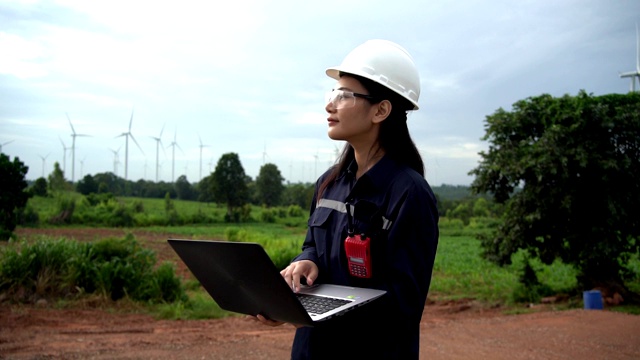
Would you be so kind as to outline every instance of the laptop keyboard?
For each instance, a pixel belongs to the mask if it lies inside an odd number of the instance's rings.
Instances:
[[[297,296],[300,301],[303,305],[307,312],[315,314],[322,314],[350,302],[349,300],[338,299],[334,298],[329,298],[320,296],[316,296],[298,293]]]

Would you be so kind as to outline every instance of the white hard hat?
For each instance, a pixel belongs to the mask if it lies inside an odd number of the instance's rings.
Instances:
[[[418,71],[412,57],[404,48],[393,42],[385,40],[376,39],[367,41],[354,49],[345,57],[341,65],[326,69],[326,74],[330,77],[338,80],[340,72],[354,74],[369,79],[390,89],[411,102],[414,106],[413,110],[419,110],[418,101],[420,93],[420,79]]]

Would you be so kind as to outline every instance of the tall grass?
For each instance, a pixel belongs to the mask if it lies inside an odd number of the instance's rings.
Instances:
[[[158,265],[155,253],[151,250],[143,248],[130,234],[122,238],[106,238],[96,242],[82,243],[62,238],[58,239],[43,238],[31,243],[24,241],[11,243],[0,249],[0,293],[5,300],[32,303],[42,299],[49,300],[80,298],[87,293],[116,301],[126,297],[136,301],[152,303],[182,301],[185,297],[181,282],[175,272],[175,263],[164,262]]]
[[[514,293],[521,285],[519,281],[524,264],[524,256],[520,253],[514,256],[512,265],[505,267],[501,267],[482,258],[480,241],[470,236],[441,236],[434,266],[430,296],[435,299],[450,300],[465,298],[493,304],[512,304],[518,300],[514,298]],[[549,266],[534,261],[534,267],[541,283],[547,285],[553,293],[566,293],[576,286],[575,270],[570,266],[557,262]]]

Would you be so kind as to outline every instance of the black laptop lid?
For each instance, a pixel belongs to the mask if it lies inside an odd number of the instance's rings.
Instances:
[[[169,243],[197,279],[221,308],[230,311],[254,316],[260,314],[268,318],[303,325],[312,325],[313,322],[290,288],[288,287],[275,266],[261,245],[257,243],[234,242],[203,240],[192,240],[168,239]]]

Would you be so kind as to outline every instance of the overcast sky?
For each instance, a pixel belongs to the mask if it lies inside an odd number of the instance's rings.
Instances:
[[[478,152],[489,148],[483,141],[485,118],[500,108],[509,110],[516,101],[543,94],[575,95],[581,90],[598,95],[629,92],[631,80],[618,77],[620,72],[636,70],[636,23],[640,23],[640,0],[502,0],[290,1],[238,0],[226,2],[208,1],[172,1],[0,0],[0,144],[4,153],[25,162],[29,169],[27,180],[49,175],[57,161],[68,179],[77,181],[85,175],[111,171],[132,181],[144,178],[171,182],[184,173],[192,184],[210,173],[223,153],[237,152],[247,175],[255,179],[263,163],[274,163],[288,182],[313,182],[332,162],[343,143],[328,139],[324,95],[336,82],[325,75],[325,68],[339,64],[350,50],[368,39],[381,38],[398,42],[413,55],[421,76],[420,110],[409,114],[409,128],[426,164],[426,179],[433,185],[469,185],[473,179],[466,174],[478,164]],[[75,167],[72,161],[72,127],[78,135],[75,144]],[[126,165],[126,135],[131,124]],[[160,144],[159,163],[156,168],[156,146]]]

